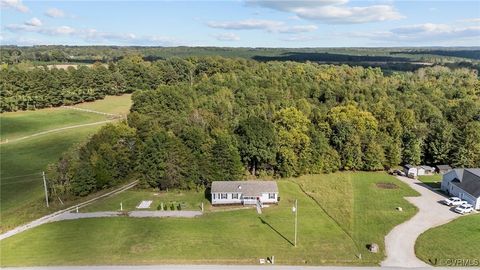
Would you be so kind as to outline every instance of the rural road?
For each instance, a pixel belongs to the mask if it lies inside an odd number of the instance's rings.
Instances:
[[[119,193],[129,189],[135,186],[138,182],[138,180],[130,183],[119,188],[86,201],[78,204],[59,211],[53,213],[42,217],[31,222],[20,226],[15,228],[0,235],[0,240],[2,240],[9,237],[28,230],[41,225],[54,221],[59,216],[70,211],[74,211],[77,207],[80,208],[88,205],[99,199]]]
[[[146,265],[144,266],[70,266],[48,267],[33,267],[11,268],[4,268],[4,269],[27,270],[44,270],[48,269],[57,270],[128,270],[183,270],[191,269],[196,270],[251,270],[249,269],[258,270],[268,269],[281,270],[355,270],[368,270],[372,269],[387,270],[404,270],[409,268],[395,267],[373,267],[369,266],[365,267],[351,266],[298,266],[264,265]],[[460,269],[473,270],[470,268],[435,267],[435,270],[445,270]],[[422,267],[420,268],[415,268],[415,270],[431,270],[431,267]]]
[[[431,228],[439,226],[455,219],[461,216],[451,211],[449,207],[438,202],[446,197],[426,187],[421,181],[405,177],[397,176],[397,179],[405,183],[415,190],[419,192],[422,196],[414,197],[405,197],[408,201],[416,206],[419,210],[417,214],[409,220],[395,227],[385,238],[385,245],[387,257],[381,264],[382,266],[395,267],[428,267],[429,265],[417,258],[414,249],[416,240],[420,234]]]

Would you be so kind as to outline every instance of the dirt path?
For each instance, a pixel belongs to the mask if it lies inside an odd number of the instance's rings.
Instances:
[[[406,197],[407,200],[418,208],[419,212],[411,219],[395,227],[385,238],[385,245],[387,257],[381,264],[382,266],[395,267],[393,266],[404,267],[428,267],[429,265],[417,258],[415,254],[415,243],[420,234],[431,228],[436,227],[449,222],[461,216],[451,211],[450,207],[444,205],[439,202],[445,198],[445,196],[430,189],[420,181],[418,180],[398,176],[397,179],[407,184],[413,189],[419,192],[422,195],[418,197]]]
[[[120,193],[129,189],[135,186],[138,182],[138,180],[130,183],[119,188],[86,201],[78,204],[59,211],[53,213],[40,218],[28,223],[15,228],[0,235],[0,240],[2,240],[9,237],[28,230],[33,228],[56,220],[57,217],[69,212],[76,210],[77,208],[81,208],[90,204],[99,199]]]
[[[98,125],[112,122],[118,120],[116,119],[111,119],[113,120],[108,120],[91,123],[76,125],[59,128],[49,130],[36,133],[26,136],[10,140],[5,140],[7,141],[0,142],[0,144],[4,144],[9,143],[16,142],[34,137],[35,137],[55,132],[57,132],[72,129],[83,127],[90,126]]]

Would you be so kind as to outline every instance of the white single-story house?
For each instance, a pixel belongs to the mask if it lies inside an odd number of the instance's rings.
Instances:
[[[252,204],[256,204],[257,200],[264,204],[271,204],[278,203],[279,199],[279,194],[276,181],[213,181],[211,187],[211,199],[212,205],[237,204],[241,204],[245,205]]]
[[[455,169],[451,170],[443,175],[441,186],[441,189],[445,192],[451,195],[459,198],[466,201],[474,207],[475,209],[480,210],[480,168],[467,168],[463,169]]]
[[[406,176],[409,177],[417,177],[418,173],[417,167],[409,164],[405,164],[407,165],[404,165],[404,171]]]

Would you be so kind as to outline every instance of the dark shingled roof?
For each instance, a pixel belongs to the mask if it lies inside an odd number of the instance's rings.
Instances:
[[[454,179],[452,183],[466,192],[477,198],[480,197],[480,168],[474,168],[472,169],[455,169],[458,178]]]
[[[437,165],[436,168],[440,171],[448,171],[452,169],[451,166],[447,165]]]
[[[211,193],[234,193],[236,192],[241,193],[247,196],[261,196],[262,193],[278,193],[278,189],[276,181],[213,181],[211,188]]]

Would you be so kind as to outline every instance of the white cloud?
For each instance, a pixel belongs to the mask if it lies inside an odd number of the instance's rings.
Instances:
[[[318,27],[314,25],[297,25],[291,26],[287,25],[283,22],[279,21],[268,20],[246,19],[248,20],[217,22],[213,21],[206,24],[212,28],[226,29],[229,30],[264,30],[269,32],[286,33],[293,33],[308,32],[315,31]]]
[[[247,4],[260,6],[286,12],[293,13],[300,18],[320,21],[325,23],[340,24],[346,24],[363,23],[379,21],[396,20],[404,18],[392,5],[375,5],[359,7],[352,7],[347,5],[348,0],[313,0],[309,1],[269,0],[247,0]]]
[[[240,37],[237,35],[233,33],[221,33],[219,34],[212,35],[218,40],[221,41],[236,41],[240,40]]]
[[[381,31],[365,33],[352,33],[351,36],[386,42],[405,43],[410,43],[414,42],[419,43],[445,42],[467,40],[471,40],[475,43],[478,44],[480,40],[480,26],[455,26],[442,24],[424,23],[426,24],[421,24],[402,26],[385,31]]]
[[[144,45],[160,45],[164,46],[173,45],[178,45],[181,43],[174,38],[154,35],[138,36],[132,33],[123,33],[105,32],[94,29],[78,29],[67,26],[54,27],[36,26],[25,24],[13,24],[5,26],[5,29],[15,33],[28,32],[42,34],[48,36],[70,36],[81,39],[88,42],[111,44],[116,44],[120,43]]]
[[[282,41],[295,42],[302,42],[315,41],[319,39],[319,38],[315,36],[299,35],[291,35],[293,36],[289,36],[281,38]]]
[[[35,17],[25,22],[25,25],[37,27],[42,25],[42,21],[39,19]]]
[[[208,26],[214,28],[226,29],[237,30],[260,29],[273,29],[282,26],[283,24],[282,22],[267,20],[248,19],[248,20],[237,21],[217,22],[212,21],[207,23]]]
[[[467,18],[469,19],[465,19],[459,20],[459,22],[470,23],[480,23],[480,18]]]
[[[45,13],[46,16],[54,18],[61,18],[66,16],[65,12],[57,8],[49,8]]]
[[[25,13],[29,12],[29,8],[25,5],[23,4],[22,0],[0,0],[0,6],[3,8],[11,8],[23,13]]]

